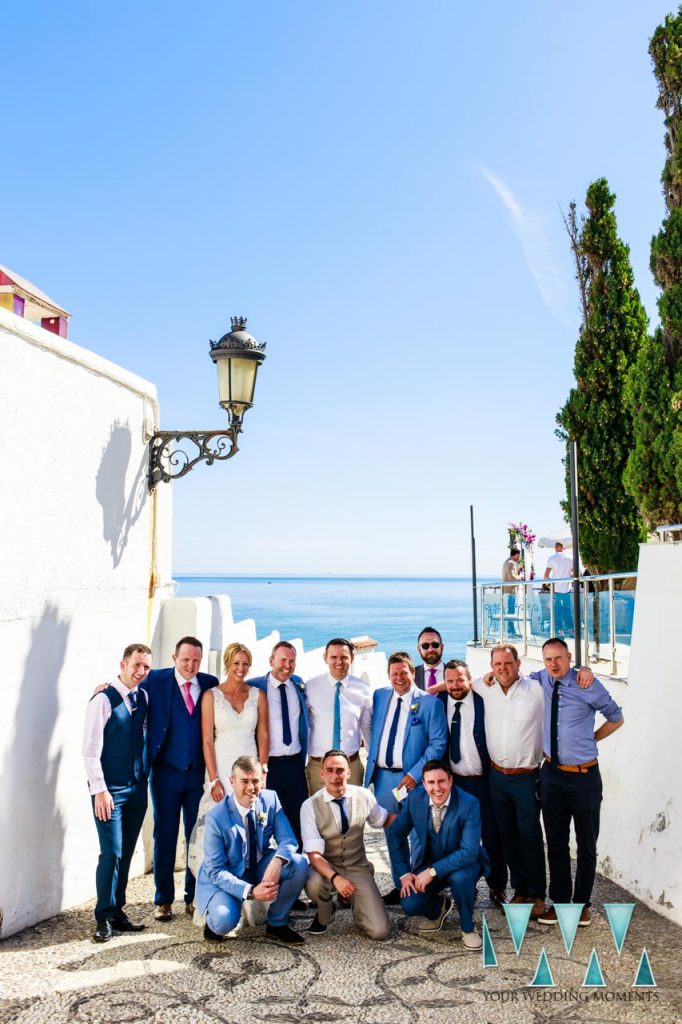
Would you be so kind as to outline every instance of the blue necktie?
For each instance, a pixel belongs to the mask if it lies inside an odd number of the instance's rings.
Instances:
[[[453,764],[457,764],[461,758],[460,745],[461,719],[461,715],[460,710],[462,701],[455,702],[455,711],[452,719],[450,739],[450,759]]]
[[[387,768],[392,768],[394,764],[394,749],[398,726],[401,712],[402,698],[398,696],[396,708],[390,728],[387,744],[385,760]]]
[[[281,703],[282,727],[283,743],[287,746],[291,744],[292,740],[291,726],[290,721],[287,694],[287,688],[285,683],[281,683],[278,687],[280,693]]]
[[[341,698],[340,696],[341,682],[336,682],[335,688],[334,709],[333,729],[332,748],[341,750]]]
[[[344,798],[337,798],[332,801],[339,807],[341,819],[341,832],[344,836],[348,832],[349,824],[344,805]]]
[[[559,690],[560,680],[556,679],[554,683],[551,701],[550,730],[550,758],[553,766],[559,765],[558,742],[558,721],[559,699]]]
[[[258,850],[256,827],[255,817],[255,813],[252,809],[247,815],[247,876],[245,880],[252,884],[256,884],[257,880]]]
[[[137,692],[129,691],[128,695],[129,701],[131,708],[131,712],[137,711],[138,701],[138,696]]]

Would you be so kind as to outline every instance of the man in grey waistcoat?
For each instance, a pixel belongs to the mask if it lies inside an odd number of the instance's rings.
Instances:
[[[341,900],[350,902],[355,923],[370,939],[385,939],[388,935],[388,920],[383,902],[374,880],[374,869],[367,857],[364,844],[364,830],[366,822],[375,828],[388,827],[395,817],[379,805],[371,792],[363,787],[349,785],[350,765],[347,755],[341,750],[329,750],[322,759],[321,774],[324,787],[303,803],[301,811],[301,828],[304,852],[308,855],[310,863],[306,891],[311,900],[317,904],[317,913],[309,929],[310,934],[324,934],[335,913],[332,893],[337,892]]]

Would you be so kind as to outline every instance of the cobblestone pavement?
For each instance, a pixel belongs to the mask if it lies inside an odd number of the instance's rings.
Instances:
[[[391,909],[391,936],[386,943],[373,943],[355,932],[349,911],[339,911],[326,936],[308,937],[304,947],[293,950],[265,941],[262,928],[243,927],[238,937],[219,945],[208,944],[177,903],[174,921],[161,925],[153,920],[151,877],[145,876],[130,883],[128,909],[132,918],[146,922],[147,930],[99,945],[91,940],[94,923],[91,903],[44,922],[4,941],[0,947],[0,1021],[15,1024],[64,1024],[73,1022],[175,1024],[263,1024],[442,1024],[543,1024],[549,1022],[592,1024],[654,1021],[658,1024],[682,1024],[682,929],[637,904],[621,956],[617,955],[602,906],[603,902],[632,902],[626,891],[600,877],[596,882],[593,925],[578,930],[571,956],[567,956],[559,930],[530,923],[520,955],[516,956],[503,912],[489,903],[486,884],[480,884],[475,917],[478,927],[485,913],[499,966],[483,969],[481,954],[471,954],[461,944],[457,913],[453,910],[442,931],[432,936],[416,933],[398,909]],[[555,983],[555,988],[528,988],[544,946]],[[607,987],[581,988],[592,949],[596,948]],[[644,945],[648,952],[657,988],[632,988]],[[371,848],[381,890],[391,887],[382,839],[378,837]],[[313,915],[293,916],[292,924],[303,932]]]

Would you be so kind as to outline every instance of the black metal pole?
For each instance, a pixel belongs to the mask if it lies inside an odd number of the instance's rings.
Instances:
[[[574,662],[577,667],[581,664],[580,581],[578,509],[578,490],[577,445],[575,441],[569,441],[570,506],[573,565],[573,582],[572,586],[574,629]]]
[[[477,596],[476,551],[474,528],[474,514],[473,505],[470,506],[471,553],[472,565],[472,586],[473,608],[473,620],[474,642],[477,645],[479,641],[478,629]]]

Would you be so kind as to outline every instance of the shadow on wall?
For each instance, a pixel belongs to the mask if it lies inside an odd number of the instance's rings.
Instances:
[[[61,907],[63,884],[64,821],[56,805],[56,791],[61,758],[60,751],[50,758],[50,747],[59,710],[58,683],[65,659],[69,623],[59,620],[57,607],[48,605],[34,630],[22,680],[12,731],[13,739],[0,775],[0,848],[2,907],[3,916],[8,923],[17,922],[21,927],[56,914]]]
[[[113,567],[118,567],[127,544],[130,532],[142,512],[147,494],[146,480],[147,458],[145,450],[129,493],[126,496],[126,477],[132,449],[132,439],[129,425],[116,420],[111,428],[109,438],[103,450],[102,457],[96,480],[96,497],[102,508],[103,520],[103,537],[111,548]]]

